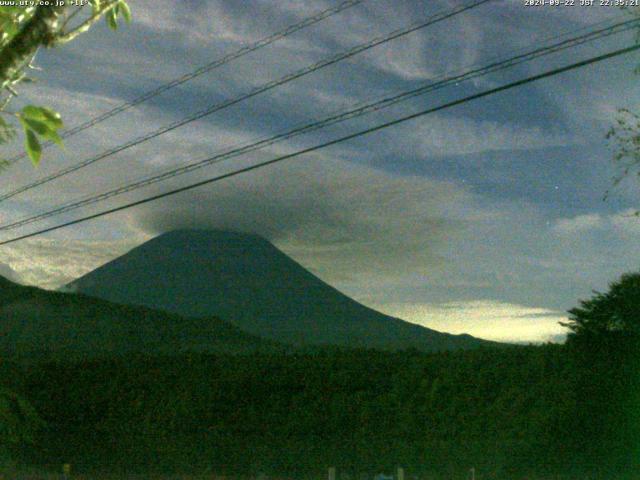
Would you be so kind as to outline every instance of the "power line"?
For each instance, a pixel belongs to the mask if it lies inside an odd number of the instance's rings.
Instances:
[[[160,136],[200,119],[280,86],[373,48],[398,38],[457,15],[494,0],[478,0],[468,5],[459,6],[447,11],[436,14],[425,20],[394,31],[384,36],[378,37],[368,42],[356,46],[346,51],[333,55],[301,69],[255,88],[247,93],[220,103],[215,104],[182,119],[87,159],[4,194],[0,195],[0,202],[91,165],[101,160]]]
[[[516,81],[431,108],[387,122],[326,142],[269,160],[240,169],[145,198],[51,227],[0,242],[0,246],[12,243],[104,216],[167,197],[205,185],[213,183],[268,166],[349,140],[375,132],[414,119],[449,108],[546,78],[635,51],[640,49],[640,44],[638,44],[594,57],[562,67]]]
[[[292,34],[365,1],[366,0],[346,0],[339,4],[306,18],[279,31],[213,61],[141,95],[130,101],[125,102],[102,114],[84,123],[63,132],[60,136],[65,139],[94,126],[116,115],[142,103],[173,88],[255,51],[267,46]],[[9,166],[26,157],[26,153],[21,153],[7,160]],[[47,142],[42,146],[47,149],[54,142]]]
[[[0,225],[0,231],[14,229],[53,216],[96,203],[162,181],[217,163],[246,154],[287,139],[389,107],[402,101],[455,84],[492,73],[554,53],[615,34],[621,33],[637,27],[640,23],[639,18],[622,22],[575,37],[502,60],[494,62],[480,68],[473,69],[458,75],[445,78],[437,82],[427,84],[421,87],[365,104],[274,136],[220,153],[212,157],[169,170],[84,199],[61,205],[49,211],[20,219],[8,224]]]

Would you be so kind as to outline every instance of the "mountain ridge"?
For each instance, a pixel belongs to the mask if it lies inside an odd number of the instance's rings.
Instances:
[[[333,345],[361,348],[446,350],[496,344],[466,335],[455,335],[439,332],[380,313],[355,301],[314,275],[263,238],[254,234],[216,230],[192,230],[182,229],[159,235],[67,285],[69,289],[122,304],[136,304],[191,317],[214,315],[229,321],[245,331],[265,338],[295,345]]]
[[[201,319],[188,318],[139,306],[122,305],[79,294],[49,291],[34,287],[20,286],[0,276],[0,353],[3,357],[18,360],[82,360],[121,356],[127,354],[168,355],[188,353],[243,353],[263,349],[279,348],[276,344],[251,335],[220,319],[213,317]]]

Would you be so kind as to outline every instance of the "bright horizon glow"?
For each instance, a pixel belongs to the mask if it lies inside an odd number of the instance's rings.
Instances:
[[[397,304],[375,305],[376,310],[431,329],[454,334],[469,334],[477,338],[512,343],[544,343],[549,342],[562,343],[568,330],[557,323],[568,319],[562,313],[542,308],[533,308],[511,304],[481,300],[466,302],[456,302],[440,304]]]

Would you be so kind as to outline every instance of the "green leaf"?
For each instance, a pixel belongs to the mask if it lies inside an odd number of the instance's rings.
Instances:
[[[19,15],[27,13],[29,11],[27,7],[21,6],[3,6],[1,7],[0,8],[0,15],[4,17],[5,16],[19,16]]]
[[[0,9],[0,46],[4,46],[9,42],[28,20],[32,17],[35,7],[2,6]]]
[[[4,44],[11,40],[18,30],[19,24],[10,19],[6,20],[0,21],[0,40]]]
[[[52,130],[54,131],[50,131],[46,136],[43,137],[48,140],[52,141],[56,144],[62,149],[64,149],[64,144],[62,139],[58,133],[56,132],[58,131]]]
[[[59,113],[49,109],[45,108],[41,108],[42,112],[44,116],[52,127],[57,130],[58,129],[63,128],[64,124]]]
[[[36,120],[24,118],[22,118],[23,126],[34,131],[39,135],[48,140],[53,141],[61,147],[64,145],[61,138],[55,129],[51,128],[50,124]]]
[[[42,152],[42,148],[40,144],[34,131],[30,129],[25,129],[25,149],[33,164],[37,166],[40,160]]]
[[[30,119],[43,122],[49,124],[52,129],[58,129],[63,127],[63,123],[61,119],[60,114],[48,108],[29,105],[22,109],[21,116],[26,119]]]
[[[130,8],[128,4],[123,0],[121,0],[118,5],[120,7],[119,11],[122,15],[126,23],[131,23],[132,19],[131,9]]]
[[[93,9],[93,13],[94,15],[98,13],[100,10],[101,4],[100,0],[89,0],[89,3],[92,5]]]
[[[64,125],[58,113],[48,108],[28,105],[19,113],[19,119],[25,130],[31,130],[41,136],[45,139],[50,140],[63,147],[63,142],[57,131]]]
[[[107,24],[111,29],[115,31],[118,27],[117,22],[117,14],[115,10],[117,6],[117,3],[115,7],[111,9],[106,13],[105,17]]]
[[[51,129],[43,122],[37,120],[29,119],[31,118],[20,117],[20,120],[25,130],[31,129],[40,135],[46,135]]]

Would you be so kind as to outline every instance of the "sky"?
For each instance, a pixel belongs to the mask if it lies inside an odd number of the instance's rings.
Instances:
[[[622,183],[603,201],[617,171],[611,144],[604,139],[620,108],[636,108],[640,99],[639,78],[632,72],[640,57],[635,53],[476,100],[265,168],[100,219],[0,247],[0,275],[46,288],[57,288],[159,234],[177,228],[229,229],[260,234],[328,283],[361,302],[391,315],[438,330],[504,341],[527,342],[563,341],[566,311],[627,272],[639,269],[640,220],[632,214],[640,207],[640,186],[634,178]],[[1,224],[171,168],[207,157],[234,146],[276,134],[361,102],[406,90],[548,43],[561,34],[583,31],[596,23],[627,17],[616,7],[557,6],[529,7],[523,1],[496,0],[279,87],[76,172],[0,203]],[[38,53],[37,83],[23,87],[14,108],[31,103],[52,106],[71,127],[332,5],[337,1],[130,0],[134,21],[114,33],[101,23],[72,44]],[[356,6],[184,84],[67,140],[64,150],[49,149],[37,170],[26,159],[0,174],[2,192],[33,181],[74,163],[354,46],[460,4],[456,1],[367,0]],[[330,140],[364,128],[633,43],[635,35],[629,32],[415,98],[386,110],[294,139],[74,212],[0,234],[5,239]],[[21,149],[18,143],[8,149],[8,155]]]

